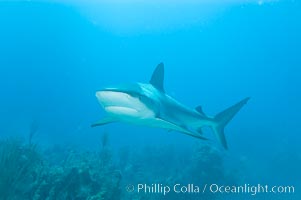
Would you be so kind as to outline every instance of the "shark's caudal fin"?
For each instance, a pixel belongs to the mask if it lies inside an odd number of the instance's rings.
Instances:
[[[236,104],[232,106],[221,112],[214,117],[214,121],[216,122],[216,125],[212,126],[213,131],[214,131],[218,138],[218,139],[226,150],[227,148],[227,144],[226,139],[224,133],[224,128],[228,123],[236,114],[247,102],[250,98],[249,97],[242,100]]]

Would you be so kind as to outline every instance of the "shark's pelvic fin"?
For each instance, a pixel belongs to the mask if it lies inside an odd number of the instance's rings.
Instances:
[[[184,127],[179,126],[171,122],[167,121],[163,119],[157,118],[155,118],[156,122],[161,124],[161,128],[164,128],[170,131],[173,130],[175,130],[181,133],[183,133],[187,135],[191,135],[190,136],[204,140],[208,140],[208,139],[200,135],[190,131],[190,130]]]
[[[157,89],[162,92],[166,92],[164,90],[164,64],[161,62],[162,63],[158,64],[152,75],[150,82],[150,84],[151,84]]]
[[[213,130],[217,136],[219,141],[220,141],[224,148],[227,149],[227,144],[224,133],[224,128],[228,123],[237,113],[247,102],[250,98],[249,97],[242,100],[236,104],[232,106],[221,112],[214,117],[214,120],[216,124],[215,126],[212,126]]]
[[[111,117],[107,116],[105,117],[91,125],[91,127],[94,127],[103,125],[115,122],[117,121],[115,120]]]

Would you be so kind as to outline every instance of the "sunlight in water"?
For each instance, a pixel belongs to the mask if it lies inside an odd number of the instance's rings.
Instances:
[[[262,5],[262,4],[275,2],[277,0],[196,0],[167,0],[163,1],[159,0],[92,0],[88,1],[82,0],[66,0],[64,1],[54,0],[60,3],[64,2],[68,5],[74,6],[96,26],[117,34],[127,35],[138,34],[153,32],[157,32],[177,30],[189,27],[193,25],[201,27],[209,23],[220,16],[226,11],[233,6],[243,6],[247,4]],[[49,0],[40,0],[46,2]]]

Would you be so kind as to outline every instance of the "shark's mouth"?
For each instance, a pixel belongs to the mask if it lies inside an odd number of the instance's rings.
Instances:
[[[96,96],[99,102],[107,113],[120,116],[134,117],[145,118],[149,118],[155,116],[154,112],[150,109],[137,97],[124,92],[116,91],[103,90],[96,93]]]
[[[96,96],[100,104],[104,107],[116,106],[121,107],[132,107],[133,103],[137,100],[136,99],[128,94],[123,92],[113,91],[100,91],[96,93]]]

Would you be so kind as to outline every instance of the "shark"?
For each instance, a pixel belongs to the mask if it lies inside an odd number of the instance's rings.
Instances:
[[[166,93],[164,87],[164,63],[159,63],[155,69],[148,84],[139,82],[119,85],[112,87],[107,87],[96,92],[96,97],[106,114],[102,119],[91,125],[92,127],[99,126],[115,122],[123,122],[132,124],[165,129],[169,131],[176,131],[203,140],[209,140],[204,135],[202,129],[205,127],[210,127],[218,140],[226,150],[228,147],[224,132],[224,128],[228,123],[248,101],[249,97],[245,98],[232,106],[212,117],[205,114],[201,106],[197,106],[196,108],[191,108],[181,103],[167,94]]]

